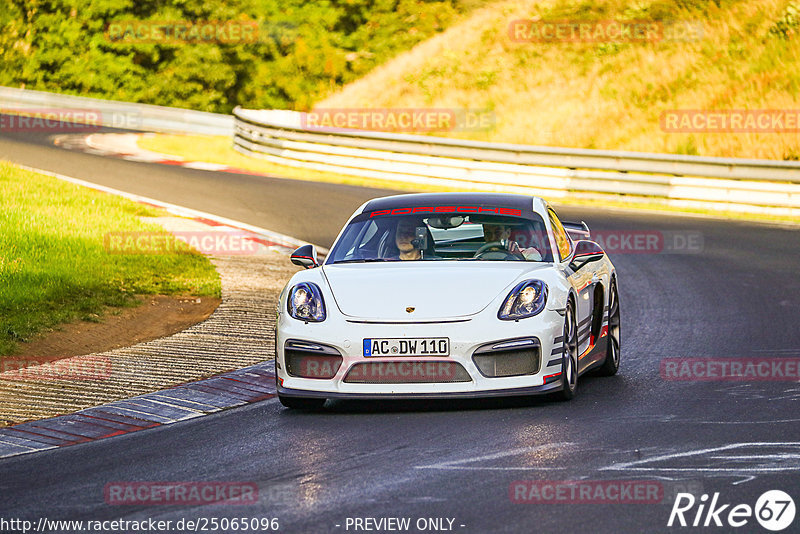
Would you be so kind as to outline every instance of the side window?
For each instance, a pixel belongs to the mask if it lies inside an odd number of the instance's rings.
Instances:
[[[548,212],[557,248],[558,248],[561,262],[567,257],[568,257],[571,252],[571,243],[560,221],[552,209],[548,208]]]

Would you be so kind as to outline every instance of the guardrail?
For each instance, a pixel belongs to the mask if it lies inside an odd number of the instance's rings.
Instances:
[[[137,104],[4,87],[0,87],[0,110],[74,110],[98,112],[100,125],[132,130],[233,136],[235,149],[247,155],[264,158],[282,164],[356,176],[449,187],[512,191],[551,197],[605,198],[612,195],[635,201],[648,200],[683,207],[694,207],[800,216],[800,162],[708,157],[561,148],[478,142],[429,136],[361,131],[325,131],[303,128],[302,113],[290,111],[234,109],[234,116],[143,104]]]
[[[0,114],[5,110],[13,112],[26,110],[35,111],[61,111],[72,110],[86,112],[95,112],[100,125],[123,129],[170,133],[187,133],[232,136],[234,131],[234,118],[229,115],[203,112],[184,109],[73,96],[39,91],[5,87],[0,87]]]
[[[282,164],[344,174],[406,182],[540,194],[552,198],[567,197],[606,198],[610,195],[622,195],[631,200],[652,200],[682,207],[694,207],[800,216],[800,162],[708,157],[561,148],[478,142],[429,136],[361,131],[323,131],[303,127],[302,113],[289,111],[251,110],[235,108],[234,148],[242,153]]]

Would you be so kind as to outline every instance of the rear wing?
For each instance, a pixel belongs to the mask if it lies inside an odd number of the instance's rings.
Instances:
[[[562,221],[562,224],[567,233],[573,241],[584,240],[590,239],[590,231],[588,225],[584,222],[572,222]]]

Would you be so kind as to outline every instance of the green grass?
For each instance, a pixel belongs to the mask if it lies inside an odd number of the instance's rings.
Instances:
[[[19,349],[18,343],[30,340],[39,332],[59,324],[77,319],[97,321],[109,306],[118,307],[136,305],[136,294],[166,294],[219,297],[220,281],[214,268],[206,257],[194,252],[167,255],[109,254],[104,247],[104,236],[110,232],[148,232],[167,233],[160,226],[144,223],[138,218],[164,215],[160,211],[128,200],[91,190],[0,162],[0,339],[0,355],[12,354]]]

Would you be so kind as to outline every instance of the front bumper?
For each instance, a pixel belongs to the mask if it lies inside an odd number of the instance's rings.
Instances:
[[[560,379],[545,385],[510,389],[447,392],[417,393],[357,393],[349,392],[345,393],[337,392],[333,393],[320,391],[292,389],[286,388],[279,385],[277,391],[279,395],[289,397],[339,399],[408,400],[431,399],[464,399],[539,395],[550,393],[559,389],[563,383]]]
[[[564,318],[555,311],[545,310],[536,316],[518,321],[499,321],[493,313],[479,314],[463,320],[419,323],[387,323],[357,322],[332,313],[323,323],[305,323],[296,320],[283,313],[279,314],[276,336],[276,374],[279,395],[290,397],[385,399],[467,398],[545,394],[559,388],[561,384],[561,336]],[[450,381],[415,383],[358,383],[344,381],[353,366],[366,362],[397,364],[412,360],[430,362],[456,362],[469,374],[465,381]],[[485,345],[521,338],[536,338],[539,343],[539,366],[535,373],[518,376],[488,377],[481,373],[473,360],[474,352]],[[303,378],[288,375],[284,348],[288,339],[323,345],[335,349],[342,357],[342,363],[332,378]],[[423,337],[448,337],[450,341],[450,357],[363,357],[363,338],[419,338]]]

